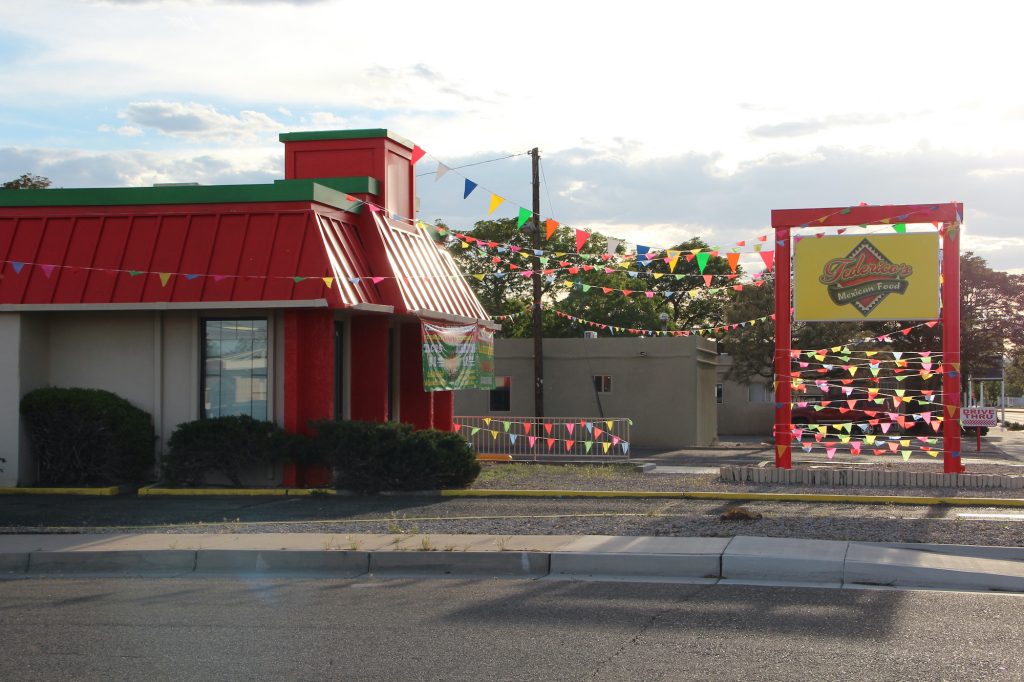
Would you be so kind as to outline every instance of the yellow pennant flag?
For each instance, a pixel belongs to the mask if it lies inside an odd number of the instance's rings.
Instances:
[[[473,277],[479,280],[479,281],[483,281],[485,277],[485,274],[481,273],[475,273],[477,274],[473,274]]]
[[[333,277],[323,277],[322,279],[325,284],[327,288],[331,288],[333,283],[334,279]]]
[[[607,430],[610,431],[613,429],[613,421],[609,420],[605,422],[607,427]]]
[[[777,455],[781,457],[784,453],[787,446],[782,444],[778,444],[776,445]]]
[[[659,272],[653,274],[653,278],[656,280],[659,279],[664,276],[665,273],[661,273]]]
[[[492,194],[489,205],[488,214],[492,214],[505,200],[504,198],[496,194]]]
[[[612,443],[608,442],[603,442],[602,445],[604,453],[607,454],[608,451]]]
[[[670,250],[667,252],[669,257],[670,272],[674,272],[677,263],[681,253],[680,251]]]
[[[486,416],[483,420],[485,424],[489,426],[491,422],[491,418],[487,417]]]
[[[158,273],[159,278],[162,286],[166,286],[171,276],[171,273]]]

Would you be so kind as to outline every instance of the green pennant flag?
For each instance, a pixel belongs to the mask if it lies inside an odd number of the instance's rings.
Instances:
[[[301,282],[306,278],[301,276],[300,276],[296,276],[292,278],[295,283],[299,283]]]
[[[906,233],[906,223],[897,223],[892,226],[895,232],[903,234]]]
[[[696,254],[696,258],[700,272],[703,273],[710,257],[710,253],[706,251],[703,251]]]
[[[589,453],[593,445],[593,441],[584,441],[585,447],[585,453]]]
[[[582,292],[586,292],[590,290],[592,285],[586,284],[581,284]]]
[[[520,207],[519,212],[519,216],[517,222],[517,228],[521,229],[524,225],[533,215],[532,211],[522,207]]]
[[[133,270],[128,270],[129,274],[131,277],[135,277],[143,273],[141,272],[143,271]]]

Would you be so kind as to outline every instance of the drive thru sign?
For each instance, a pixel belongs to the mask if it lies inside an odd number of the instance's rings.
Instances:
[[[972,408],[961,408],[961,421],[963,427],[993,427],[997,425],[997,408],[993,407],[976,407]]]

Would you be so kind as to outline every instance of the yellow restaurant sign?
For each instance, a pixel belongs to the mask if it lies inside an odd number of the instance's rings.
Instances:
[[[896,320],[937,319],[939,314],[939,241],[936,232],[886,235],[813,237],[803,239],[796,243],[794,257],[795,268],[794,319],[798,321]]]

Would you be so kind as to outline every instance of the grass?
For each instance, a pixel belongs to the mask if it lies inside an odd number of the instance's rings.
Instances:
[[[539,477],[550,479],[577,480],[614,480],[624,478],[636,478],[644,475],[631,465],[604,464],[588,465],[558,465],[523,463],[512,463],[510,464],[485,464],[477,480],[483,483],[515,483]]]

